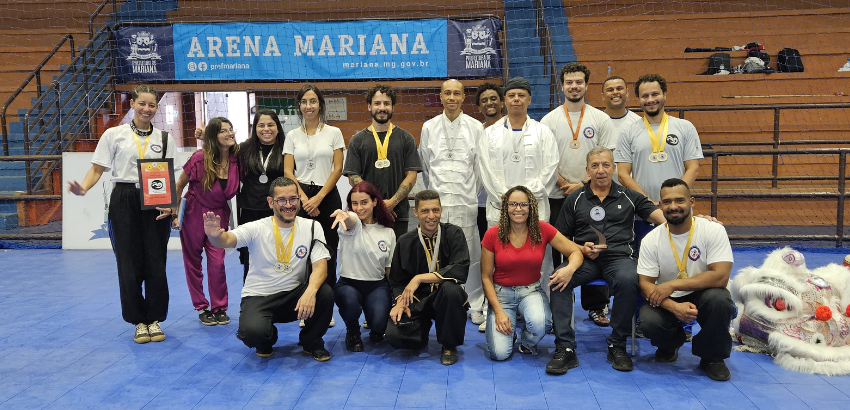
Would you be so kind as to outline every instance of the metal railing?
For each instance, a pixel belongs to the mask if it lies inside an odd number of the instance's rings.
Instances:
[[[42,88],[41,71],[47,64],[58,52],[67,41],[69,44],[71,59],[74,60],[76,55],[73,36],[71,34],[67,34],[59,41],[53,49],[10,96],[0,111],[0,127],[2,127],[2,134],[4,155],[9,156],[9,142],[7,118],[7,110],[15,100],[35,78],[36,83],[36,94],[38,98],[43,96]]]
[[[34,103],[23,119],[25,156],[59,155],[82,136],[88,137],[90,133],[90,121],[92,114],[107,101],[106,97],[114,93],[114,85],[111,73],[112,64],[111,29],[107,26],[100,30],[73,61],[57,77],[50,87],[52,93],[44,93]],[[25,160],[26,194],[31,195],[42,190],[49,179],[51,172],[58,167],[59,161],[39,160]],[[39,109],[51,94],[53,98],[49,103],[53,106],[52,110]],[[42,174],[37,180],[33,179],[36,173]]]
[[[104,0],[92,14],[89,20],[89,42],[94,38],[94,21],[100,14],[107,4],[111,3],[112,7],[111,14],[116,13],[118,9],[116,0]],[[140,6],[137,1],[137,7],[141,7]]]
[[[837,248],[850,238],[844,233],[844,211],[847,195],[846,187],[847,177],[847,156],[850,152],[850,148],[829,148],[785,149],[772,148],[768,149],[752,149],[710,150],[704,151],[704,156],[711,158],[710,192],[706,194],[694,193],[694,197],[709,199],[711,206],[711,216],[718,217],[718,199],[725,199],[832,199],[836,199],[836,210],[835,233],[831,235],[782,235],[775,234],[735,235],[730,235],[730,239],[793,240],[800,241],[834,241]],[[720,166],[719,158],[723,156],[761,156],[770,155],[774,156],[785,155],[799,156],[804,155],[838,155],[838,169],[834,177],[817,176],[761,177],[719,177]],[[784,181],[836,181],[836,192],[820,192],[813,190],[809,191],[783,192],[720,192],[719,187],[719,181],[771,181],[774,188],[779,180]]]

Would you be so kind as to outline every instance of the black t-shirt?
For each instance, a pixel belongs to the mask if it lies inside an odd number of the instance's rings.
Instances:
[[[386,200],[395,194],[408,171],[414,171],[421,172],[422,169],[414,138],[410,133],[398,127],[393,127],[387,152],[387,158],[390,162],[390,167],[379,169],[374,166],[377,159],[377,146],[372,133],[369,128],[360,131],[351,138],[344,167],[343,174],[347,176],[354,174],[359,175],[365,180],[376,186]],[[409,219],[409,204],[408,200],[402,200],[395,208],[397,220],[404,221]],[[386,136],[386,132],[378,132],[382,144]]]
[[[237,196],[237,207],[254,210],[268,210],[269,206],[267,200],[269,187],[272,181],[279,177],[284,176],[283,169],[274,169],[270,167],[266,170],[266,175],[268,179],[266,183],[260,183],[259,179],[261,175],[251,171],[248,167],[243,167],[245,170],[241,180],[242,186]],[[259,144],[262,151],[262,155],[261,162],[271,151],[274,145],[267,145]]]

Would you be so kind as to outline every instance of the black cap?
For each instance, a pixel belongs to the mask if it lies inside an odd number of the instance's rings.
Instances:
[[[521,77],[514,77],[509,80],[504,88],[505,93],[512,89],[523,89],[527,91],[531,96],[531,87],[529,82],[525,78]]]

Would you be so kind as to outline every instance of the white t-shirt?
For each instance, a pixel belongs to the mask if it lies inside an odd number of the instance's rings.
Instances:
[[[272,216],[255,221],[240,225],[231,231],[236,236],[237,242],[236,247],[248,247],[250,252],[249,271],[242,290],[241,296],[267,296],[279,292],[292,290],[307,280],[306,276],[307,262],[307,252],[310,247],[311,227],[315,223],[312,233],[314,241],[309,263],[314,263],[322,259],[330,259],[330,254],[322,243],[326,242],[321,225],[312,220],[296,217],[294,225],[295,229],[290,262],[293,266],[293,271],[289,273],[276,272],[273,266],[277,263],[276,248],[273,227]],[[279,228],[283,240],[285,244],[292,228]]]
[[[394,230],[377,223],[367,225],[362,223],[354,212],[348,213],[358,219],[353,230],[346,231],[341,222],[337,229],[339,236],[339,276],[351,279],[366,281],[376,281],[381,280],[385,277],[386,271],[391,265],[396,239]]]
[[[99,140],[91,161],[92,163],[105,167],[107,171],[112,170],[112,183],[138,183],[139,178],[136,159],[139,159],[139,147],[145,148],[145,138],[136,137],[129,124],[123,124],[106,130]],[[154,128],[148,139],[147,147],[144,152],[147,159],[153,159],[162,158],[162,132]],[[173,137],[169,135],[165,158],[174,158],[175,146]]]
[[[295,169],[294,173],[299,182],[307,184],[311,183],[323,187],[333,170],[333,159],[334,151],[338,149],[345,149],[343,136],[339,128],[325,124],[323,124],[314,136],[308,136],[301,127],[289,131],[286,136],[283,148],[283,153],[293,155],[295,163]],[[314,160],[315,168],[311,170],[307,166],[309,158]]]
[[[624,116],[616,118],[611,117],[611,121],[614,127],[614,131],[611,135],[611,137],[609,140],[609,148],[615,149],[617,144],[619,140],[619,136],[623,129],[627,127],[633,123],[638,121],[642,121],[642,117],[636,113],[632,111],[627,109],[627,112]]]
[[[686,261],[686,270],[690,277],[706,271],[709,264],[720,262],[734,262],[731,246],[724,226],[706,219],[697,217],[695,220],[696,226]],[[656,284],[661,284],[676,279],[679,269],[672,251],[667,231],[667,223],[657,227],[644,237],[641,244],[637,272],[637,274],[657,278]],[[689,232],[671,236],[681,259],[688,238]],[[691,291],[674,291],[670,297],[679,297],[692,293]]]
[[[685,173],[684,161],[704,158],[698,134],[695,128],[691,122],[668,115],[668,131],[665,139],[664,152],[668,154],[668,160],[661,162],[650,162],[649,157],[653,152],[651,141],[643,121],[637,121],[623,128],[614,153],[614,159],[616,163],[632,163],[632,177],[650,199],[655,202],[659,202],[661,184],[668,178],[681,178]],[[655,134],[660,133],[660,124],[649,125]]]
[[[582,118],[581,112],[570,112],[570,121],[572,121],[572,128],[565,114],[564,105],[559,106],[544,116],[541,122],[552,130],[557,143],[560,157],[558,173],[572,183],[580,182],[587,177],[586,166],[586,156],[589,151],[597,146],[603,146],[614,149],[616,145],[610,141],[614,138],[614,129],[609,116],[602,111],[585,103],[585,110]],[[555,185],[549,191],[549,198],[564,198],[563,191]],[[573,130],[578,129],[578,136],[579,148],[575,149],[569,147],[573,140]],[[581,116],[581,124],[578,123]]]

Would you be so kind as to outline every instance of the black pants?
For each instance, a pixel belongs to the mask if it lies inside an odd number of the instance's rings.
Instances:
[[[410,306],[412,317],[403,316],[402,320],[396,325],[391,319],[387,325],[386,339],[393,348],[400,349],[420,349],[427,346],[432,319],[435,323],[438,343],[444,346],[455,347],[464,343],[466,320],[466,313],[469,307],[466,294],[461,285],[447,281],[441,284],[439,288],[426,297],[414,302]]]
[[[161,322],[166,320],[169,302],[169,294],[166,273],[167,244],[170,236],[171,218],[156,220],[161,211],[155,210],[141,210],[140,191],[134,184],[118,183],[112,191],[109,207],[109,233],[113,249],[116,256],[122,316],[125,321],[134,325],[140,323],[149,324],[155,321]]]
[[[608,286],[602,285],[583,285],[580,292],[581,298],[581,305],[583,309],[587,311],[598,310],[603,310],[608,303],[610,298]],[[555,199],[549,198],[550,212],[549,224],[556,226],[557,219],[559,218],[565,198],[559,198]],[[561,253],[554,249],[552,251],[553,267],[559,267],[565,260]],[[577,244],[580,246],[584,244]]]
[[[407,219],[403,220],[399,220],[397,219],[394,223],[394,232],[396,236],[397,240],[399,238],[408,231],[408,224],[409,220]]]
[[[286,323],[298,320],[295,308],[299,299],[304,293],[307,287],[306,283],[290,291],[285,291],[266,296],[248,296],[242,298],[237,338],[243,341],[245,345],[251,348],[269,349],[277,342],[278,332],[274,323]],[[322,337],[326,332],[333,313],[334,296],[333,291],[329,286],[323,283],[316,295],[315,310],[312,316],[305,320],[305,327],[300,331],[298,344],[306,350],[310,350],[325,346]]]
[[[258,210],[239,208],[238,211],[238,224],[243,224],[272,216],[273,214],[272,209]],[[250,255],[247,247],[238,248],[240,263],[243,264],[243,283],[244,285],[249,268]]]
[[[489,227],[487,222],[486,215],[486,207],[478,207],[477,220],[477,226],[480,234],[479,238],[484,238],[485,234]],[[558,266],[557,264],[553,266]]]
[[[319,215],[312,217],[305,212],[302,203],[298,215],[302,217],[315,220],[320,224],[323,230],[325,238],[325,244],[331,258],[327,261],[327,276],[325,281],[332,289],[337,281],[337,254],[339,239],[336,229],[331,229],[334,219],[329,216],[335,211],[342,208],[342,205],[338,189],[334,187],[322,201],[319,206]],[[311,198],[320,192],[323,187],[311,184],[300,184],[300,186],[307,196]]]
[[[677,302],[689,302],[694,304],[698,311],[696,322],[700,324],[700,331],[692,338],[692,353],[696,356],[709,360],[720,360],[729,358],[732,346],[732,341],[729,335],[729,326],[735,307],[729,291],[725,288],[710,288],[672,299]],[[680,347],[685,343],[686,337],[683,325],[672,313],[660,307],[653,307],[644,302],[640,310],[640,327],[646,337],[650,339],[652,345],[667,350]]]

